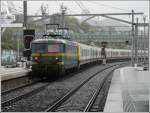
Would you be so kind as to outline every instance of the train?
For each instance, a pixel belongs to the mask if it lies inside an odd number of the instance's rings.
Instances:
[[[66,71],[66,70],[73,69],[78,69],[82,66],[90,63],[97,62],[101,62],[102,60],[101,48],[99,47],[88,45],[77,42],[67,40],[63,39],[37,39],[33,41],[31,45],[32,51],[32,55],[31,53],[32,59],[32,71],[42,77],[42,76],[51,77],[59,77],[64,75]],[[107,59],[112,60],[125,59],[129,59],[131,55],[131,51],[130,50],[112,49],[108,49],[110,48],[106,49]],[[44,76],[43,74],[44,72]]]

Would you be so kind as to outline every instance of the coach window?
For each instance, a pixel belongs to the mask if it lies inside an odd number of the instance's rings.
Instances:
[[[88,56],[88,50],[86,50],[86,56]]]
[[[83,55],[81,56],[84,56],[84,48],[82,52],[83,52]]]

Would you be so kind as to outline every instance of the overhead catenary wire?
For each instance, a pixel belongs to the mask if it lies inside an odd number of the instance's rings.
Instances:
[[[117,7],[116,7],[109,5],[103,4],[98,2],[92,1],[86,1],[93,4],[100,5],[102,6],[111,8],[124,11],[129,12],[130,12],[132,11],[124,9]]]
[[[84,9],[85,10],[89,11],[87,12],[90,13],[89,9],[86,7],[85,6],[82,1],[79,1],[82,6]]]
[[[23,11],[22,10],[18,10],[15,8],[11,7],[11,11],[12,10],[15,12],[21,14],[19,13],[23,13]],[[2,5],[8,7],[10,6],[7,4],[8,5],[4,4]],[[19,7],[19,9],[20,9],[20,8]]]
[[[87,9],[82,2],[83,1],[79,1],[79,2],[85,10],[86,9]]]
[[[82,7],[78,2],[79,1],[75,1],[75,2],[79,7],[82,11],[83,10],[85,9],[83,8]]]

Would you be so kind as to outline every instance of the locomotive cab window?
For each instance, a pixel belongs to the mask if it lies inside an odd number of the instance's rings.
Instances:
[[[57,44],[52,44],[48,45],[48,52],[51,53],[58,53],[59,51],[59,45]]]
[[[32,52],[36,52],[39,53],[37,52],[43,53],[47,52],[47,44],[41,43],[32,43]]]

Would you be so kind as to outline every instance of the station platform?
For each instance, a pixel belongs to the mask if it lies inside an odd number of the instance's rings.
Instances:
[[[31,69],[23,68],[23,67],[9,68],[1,67],[0,69],[0,73],[1,81],[4,81],[16,78],[22,77],[27,75],[27,73],[31,71]]]
[[[142,67],[126,67],[122,68],[115,70],[114,75],[113,75],[110,87],[106,101],[104,109],[104,112],[149,112],[150,104],[149,102],[150,98],[150,72],[142,70]]]

